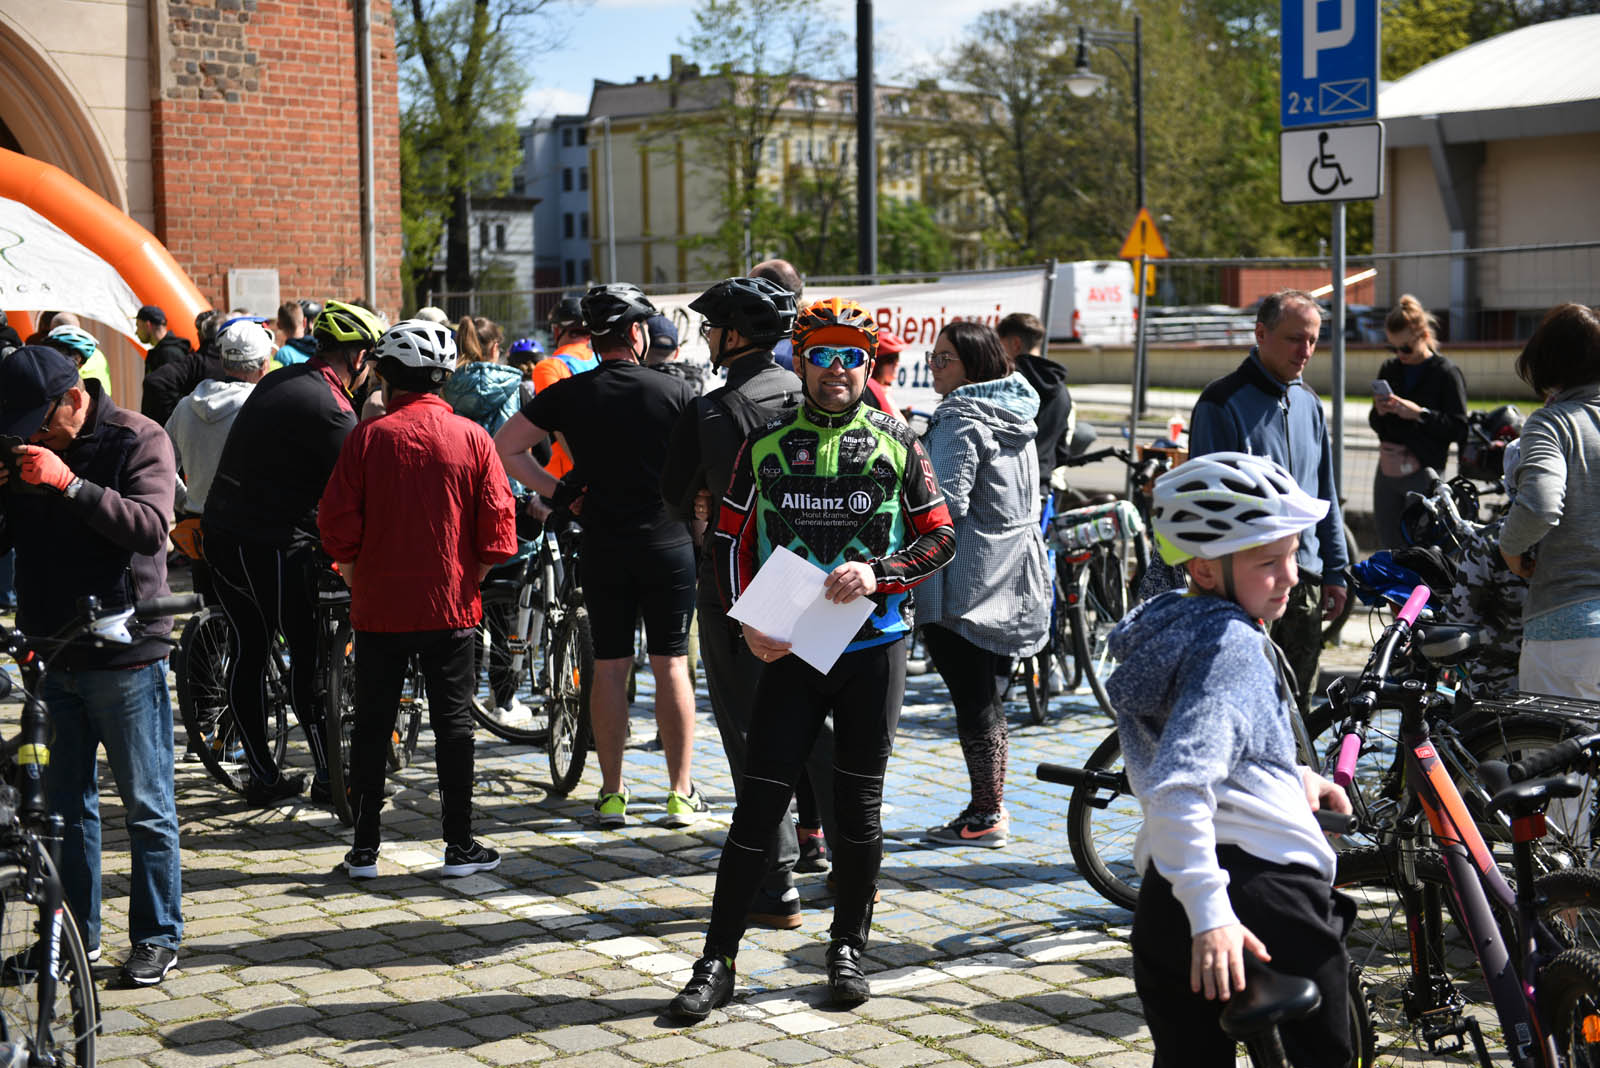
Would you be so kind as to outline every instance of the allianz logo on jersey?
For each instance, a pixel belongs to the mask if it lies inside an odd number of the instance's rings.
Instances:
[[[796,492],[783,492],[780,507],[784,509],[800,509],[812,511],[834,511],[845,509],[856,515],[865,515],[873,509],[873,501],[871,495],[859,490],[842,497],[834,497]]]

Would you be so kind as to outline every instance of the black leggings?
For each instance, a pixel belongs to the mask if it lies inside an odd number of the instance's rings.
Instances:
[[[1271,863],[1226,844],[1216,847],[1217,860],[1229,874],[1228,896],[1239,922],[1265,943],[1274,971],[1312,979],[1322,992],[1322,1007],[1311,1017],[1281,1024],[1280,1032],[1288,1059],[1297,1068],[1343,1068],[1351,1063],[1353,1046],[1348,1024],[1348,962],[1343,939],[1355,912],[1351,900],[1334,892],[1325,878],[1307,868]],[[1224,1004],[1189,990],[1192,935],[1187,915],[1172,893],[1171,884],[1150,866],[1142,880],[1132,931],[1135,983],[1155,1045],[1154,1068],[1234,1068],[1237,1044],[1221,1030],[1218,1020]]]
[[[837,894],[831,937],[861,948],[867,942],[882,851],[881,809],[883,782],[904,695],[905,655],[903,644],[897,641],[844,654],[826,676],[791,654],[766,666],[757,685],[745,775],[719,864],[705,954],[734,958],[746,927],[746,914],[765,875],[767,847],[774,827],[787,818],[796,780],[826,717],[832,713],[835,738],[834,788],[838,838],[829,840]]]
[[[252,779],[265,785],[277,782],[279,774],[266,733],[266,675],[274,636],[281,633],[288,648],[287,683],[291,704],[303,729],[320,779],[327,777],[323,727],[324,713],[316,697],[318,630],[316,622],[316,580],[323,563],[314,549],[285,550],[268,545],[243,541],[227,533],[208,529],[205,533],[205,549],[219,605],[232,626],[237,643],[226,684]]]
[[[470,702],[475,689],[474,658],[478,633],[475,629],[393,633],[356,631],[355,721],[350,741],[351,799],[356,812],[354,844],[358,849],[378,847],[388,744],[396,723],[399,701],[411,656],[418,657],[426,692],[430,724],[435,739],[436,769],[439,783],[442,835],[447,845],[467,846],[471,841],[471,804],[474,763],[474,738]]]
[[[957,715],[957,731],[971,782],[971,811],[981,814],[1001,813],[1008,757],[1007,725],[997,686],[1011,671],[1010,658],[989,652],[942,625],[930,624],[922,626],[924,644],[951,696]]]

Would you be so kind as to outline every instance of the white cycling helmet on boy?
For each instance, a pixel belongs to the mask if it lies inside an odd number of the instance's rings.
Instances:
[[[1327,515],[1329,504],[1304,492],[1285,469],[1269,458],[1234,452],[1221,452],[1195,457],[1160,476],[1153,485],[1152,524],[1161,556],[1170,565],[1193,558],[1216,559],[1239,551],[1264,545],[1313,527]]]

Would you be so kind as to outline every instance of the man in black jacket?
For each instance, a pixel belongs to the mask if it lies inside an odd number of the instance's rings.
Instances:
[[[197,315],[195,322],[197,335],[202,342],[199,351],[187,350],[152,370],[147,362],[147,371],[142,384],[141,413],[161,425],[165,425],[180,401],[206,380],[220,380],[227,377],[216,349],[215,338],[222,319],[216,311],[208,310]]]
[[[1068,459],[1074,421],[1072,398],[1066,386],[1067,368],[1038,354],[1046,333],[1039,319],[1028,313],[1012,313],[1001,320],[996,329],[1004,347],[1013,360],[1017,371],[1028,380],[1040,397],[1040,407],[1035,421],[1038,428],[1035,444],[1038,454],[1041,485],[1048,486],[1051,472]]]
[[[0,433],[30,442],[11,449],[0,472],[0,548],[17,551],[18,628],[31,637],[50,637],[76,621],[80,598],[93,595],[109,610],[167,594],[165,550],[176,484],[175,456],[161,426],[116,406],[95,380],[81,380],[73,361],[52,349],[26,345],[0,362]],[[166,681],[168,618],[148,623],[129,622],[129,644],[76,642],[60,653],[45,678],[42,692],[54,733],[46,784],[52,811],[65,819],[60,871],[66,897],[80,924],[92,960],[99,957],[101,933],[100,828],[96,753],[103,744],[125,812],[131,862],[128,923],[133,949],[123,968],[124,980],[137,986],[158,984],[174,964],[182,935],[180,859],[175,801],[172,717]]]
[[[184,338],[171,332],[163,308],[153,305],[145,305],[140,308],[136,316],[136,332],[138,340],[149,348],[145,357],[145,375],[147,376],[169,364],[187,359],[192,351],[189,342]]]

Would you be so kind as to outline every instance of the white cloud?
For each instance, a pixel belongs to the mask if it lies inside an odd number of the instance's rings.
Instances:
[[[520,121],[525,122],[538,118],[562,114],[586,114],[589,104],[589,94],[575,92],[565,88],[547,87],[534,87],[523,96]]]

